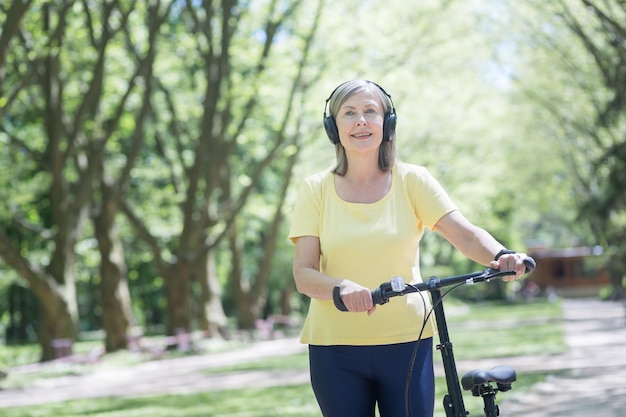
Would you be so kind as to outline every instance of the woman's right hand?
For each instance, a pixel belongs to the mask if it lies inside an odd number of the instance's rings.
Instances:
[[[332,300],[333,296],[332,291],[339,281],[340,295],[348,311],[355,312],[362,312],[367,311],[370,316],[375,311],[376,307],[373,303],[370,290],[349,280],[345,279],[340,281],[336,278],[327,276],[319,272],[320,256],[320,245],[319,238],[314,236],[303,236],[297,238],[294,257],[293,272],[297,290],[301,293],[313,298],[325,300]]]
[[[349,280],[343,280],[340,284],[340,293],[342,301],[350,312],[367,312],[369,316],[377,309],[373,302],[370,289],[369,289]]]

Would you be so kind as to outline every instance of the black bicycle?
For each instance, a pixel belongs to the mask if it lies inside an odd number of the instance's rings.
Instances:
[[[488,268],[482,271],[461,275],[442,278],[432,277],[426,282],[417,284],[406,284],[402,277],[394,277],[388,282],[382,284],[371,293],[374,304],[385,304],[393,297],[405,295],[411,293],[426,291],[430,292],[433,306],[431,311],[435,314],[439,338],[437,349],[441,352],[448,393],[443,397],[443,404],[447,417],[467,417],[469,413],[465,407],[461,386],[466,390],[471,391],[473,396],[482,397],[484,405],[484,413],[486,417],[499,417],[499,408],[495,401],[496,393],[509,391],[517,377],[516,372],[512,367],[504,365],[497,366],[489,370],[475,369],[468,372],[460,379],[460,384],[444,311],[443,299],[447,293],[462,285],[486,282],[509,275],[515,275],[515,271],[501,271]],[[341,311],[348,311],[340,296],[340,289],[338,285],[333,292],[334,305]],[[536,266],[534,258],[527,257],[524,262],[526,266],[526,273],[532,272]],[[442,295],[441,288],[453,286],[450,290]]]

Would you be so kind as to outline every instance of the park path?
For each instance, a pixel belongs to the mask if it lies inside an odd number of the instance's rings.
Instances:
[[[527,391],[516,394],[501,403],[502,417],[550,417],[557,416],[580,417],[626,417],[626,303],[571,299],[564,302],[564,319],[566,339],[570,349],[566,354],[541,359],[539,369],[564,370],[557,376],[549,376],[546,381],[535,385]],[[530,369],[521,366],[515,369]]]
[[[487,369],[498,364],[508,364],[520,373],[538,371],[552,371],[560,375],[552,377],[528,390],[503,394],[500,401],[503,417],[552,417],[557,416],[580,417],[626,417],[626,328],[624,306],[619,303],[572,299],[564,301],[564,320],[567,342],[570,348],[567,353],[556,355],[543,355],[503,358],[497,360],[457,361],[459,375],[473,368]],[[226,352],[192,356],[149,362],[121,369],[99,369],[89,374],[39,380],[35,385],[20,389],[0,390],[0,408],[40,404],[77,399],[104,397],[135,397],[164,394],[178,394],[249,387],[266,387],[308,383],[308,371],[298,370],[255,371],[223,374],[202,372],[208,369],[233,365],[269,357],[303,352],[307,349],[294,338],[272,340],[256,342],[246,347]],[[437,374],[442,374],[442,369],[436,369]]]

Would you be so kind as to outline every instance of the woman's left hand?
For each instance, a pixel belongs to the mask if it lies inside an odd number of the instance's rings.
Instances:
[[[524,253],[515,253],[513,254],[505,254],[501,256],[497,261],[491,261],[490,266],[491,268],[500,270],[501,271],[515,271],[515,275],[508,275],[503,277],[503,281],[511,281],[519,278],[526,273],[526,266],[524,261],[528,256]]]

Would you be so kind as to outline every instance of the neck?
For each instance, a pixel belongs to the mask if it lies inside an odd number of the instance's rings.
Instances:
[[[378,158],[374,162],[370,161],[365,161],[359,158],[357,159],[348,161],[348,170],[345,175],[346,179],[353,181],[362,181],[367,182],[378,178],[386,173],[378,167]]]
[[[336,194],[343,200],[352,203],[373,203],[378,201],[385,197],[390,191],[392,183],[392,175],[391,171],[384,171],[379,168],[377,163],[365,163],[359,159],[359,161],[351,161],[348,166],[348,170],[344,176],[337,176],[334,180]]]
[[[378,163],[378,153],[374,155],[364,155],[357,157],[348,158],[348,169],[345,176],[349,181],[359,181],[368,182],[380,178],[381,175],[386,174],[386,172],[380,169]]]

